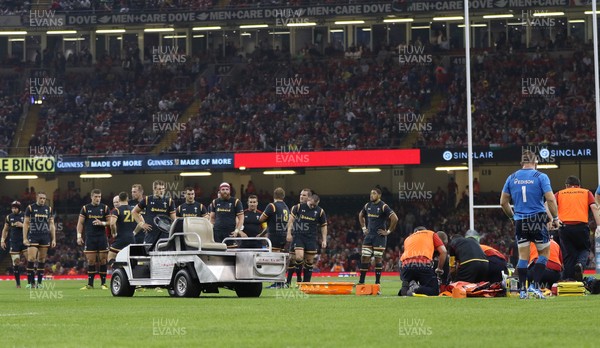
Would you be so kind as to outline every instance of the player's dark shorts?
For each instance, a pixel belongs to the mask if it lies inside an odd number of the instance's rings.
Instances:
[[[363,241],[363,246],[370,246],[374,247],[385,248],[386,246],[387,240],[387,236],[383,236],[378,234],[379,233],[373,233],[369,232],[365,237]]]
[[[106,235],[100,235],[96,236],[86,236],[85,241],[85,251],[104,251],[108,250],[108,243]]]
[[[27,245],[26,247],[23,243],[22,237],[20,238],[11,239],[10,246],[10,254],[18,254],[26,250],[27,250]]]
[[[482,261],[475,260],[459,265],[454,281],[464,281],[472,283],[477,283],[486,280],[488,273],[489,268],[487,261]]]
[[[515,220],[516,240],[519,245],[528,243],[529,242],[533,242],[536,244],[544,244],[549,243],[550,239],[546,225],[548,218],[546,213],[540,213],[532,216],[526,219],[519,220]]]
[[[50,244],[50,235],[49,233],[47,234],[29,234],[28,236],[28,240],[31,246],[32,245],[45,246],[49,246]]]
[[[294,250],[295,248],[304,249],[305,252],[310,251],[317,251],[317,241],[316,236],[308,234],[299,234],[295,236],[294,235],[293,246]]]
[[[117,236],[117,237],[111,245],[110,248],[111,251],[119,251],[123,249],[127,246],[131,244],[134,244],[135,240],[133,235],[131,235],[127,237],[121,237]]]
[[[268,238],[271,242],[272,246],[272,248],[279,248],[277,249],[283,250],[284,249],[287,242],[286,239],[286,234],[269,234]]]

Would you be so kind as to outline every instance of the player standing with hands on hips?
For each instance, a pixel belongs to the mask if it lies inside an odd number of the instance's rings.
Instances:
[[[503,188],[500,200],[500,204],[505,214],[514,222],[519,254],[519,259],[517,266],[520,294],[520,299],[527,299],[529,293],[538,298],[545,298],[539,287],[540,282],[548,261],[550,249],[550,238],[546,225],[548,217],[544,200],[551,215],[553,228],[558,228],[560,224],[557,205],[548,176],[537,170],[537,155],[531,151],[527,150],[522,152],[521,161],[522,169],[515,172],[508,177]],[[533,282],[526,290],[527,269],[530,250],[530,242],[534,242],[539,254],[533,270]],[[511,198],[514,205],[514,212],[510,205]]]
[[[375,256],[375,271],[376,277],[375,284],[380,284],[380,281],[383,265],[382,261],[387,241],[387,237],[395,228],[398,221],[398,218],[394,211],[385,203],[381,199],[381,189],[375,188],[370,191],[370,202],[364,205],[363,209],[359,212],[359,222],[362,227],[364,238],[362,246],[362,251],[359,284],[364,284],[371,257]],[[390,225],[385,224],[389,218]]]

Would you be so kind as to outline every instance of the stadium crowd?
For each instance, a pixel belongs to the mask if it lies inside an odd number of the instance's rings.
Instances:
[[[0,157],[6,157],[8,154],[8,150],[13,140],[23,109],[23,94],[14,87],[18,84],[19,75],[15,74],[2,74],[0,77],[2,81],[0,84]]]
[[[55,145],[56,130],[64,125],[81,127],[86,131],[65,138],[59,152],[66,154],[109,154],[146,152],[166,133],[157,131],[151,116],[161,109],[147,98],[166,101],[177,119],[191,104],[193,94],[201,101],[200,107],[179,131],[175,141],[161,152],[198,153],[213,151],[272,151],[278,146],[293,144],[306,150],[411,147],[449,148],[466,146],[465,95],[464,66],[451,63],[446,53],[436,52],[430,65],[400,65],[394,49],[382,47],[372,52],[367,48],[358,48],[361,58],[347,57],[341,52],[328,48],[323,53],[309,44],[292,56],[265,43],[251,53],[244,53],[235,45],[194,55],[181,64],[163,65],[153,63],[150,48],[145,49],[140,60],[135,47],[125,47],[123,55],[104,55],[89,69],[77,69],[91,64],[92,58],[88,51],[60,53],[44,52],[42,64],[69,81],[64,96],[44,105],[40,119],[49,121],[51,129],[39,128],[33,143],[41,145]],[[590,52],[575,41],[571,50],[530,52],[519,50],[482,51],[477,54],[473,71],[473,125],[475,146],[519,146],[527,144],[556,144],[560,142],[588,142],[594,139],[595,118],[592,91],[583,87],[592,80]],[[243,63],[222,76],[203,70],[213,62]],[[432,125],[419,131],[406,131],[401,115],[427,115],[415,127]],[[541,93],[527,93],[528,85],[523,79],[545,84]],[[208,133],[219,137],[219,142],[209,141]],[[98,135],[109,136],[108,141],[98,142]]]
[[[396,64],[391,54],[384,53],[359,60],[332,57],[328,58],[314,57],[308,49],[301,57],[296,57],[291,61],[280,59],[275,66],[271,60],[251,61],[241,72],[237,84],[228,87],[220,86],[209,91],[196,116],[189,121],[190,127],[179,133],[179,142],[190,145],[192,152],[218,151],[272,151],[278,146],[293,143],[306,150],[387,148],[400,146],[403,135],[399,130],[396,115],[402,113],[418,113],[429,104],[433,87],[432,78],[424,67],[403,67]],[[218,143],[206,138],[206,134],[216,135],[220,139]]]
[[[174,71],[164,66],[148,64],[143,70],[129,70],[113,69],[108,56],[95,66],[94,72],[68,72],[63,79],[70,82],[64,86],[64,94],[48,100],[43,106],[40,112],[40,121],[35,135],[31,140],[29,146],[51,146],[61,155],[142,153],[150,151],[152,146],[166,131],[166,124],[178,118],[193,98],[191,92],[176,87],[177,77],[193,75],[189,69]]]
[[[295,6],[302,6],[328,4],[341,4],[366,2],[368,1],[346,0],[228,0],[224,1],[212,0],[53,0],[50,9],[58,11],[71,12],[83,12],[87,11],[102,12],[113,12],[126,13],[132,11],[182,11],[187,10],[198,11],[212,9],[241,9],[249,7]],[[4,0],[10,8],[14,1]]]
[[[512,145],[574,143],[592,142],[595,138],[595,115],[592,91],[582,86],[593,85],[593,67],[589,52],[585,51],[580,45],[572,51],[526,53],[521,51],[512,53],[501,51],[490,54],[482,54],[481,59],[472,71],[473,111],[473,138],[475,146],[507,147]],[[447,70],[439,66],[435,74],[448,76],[438,76],[436,80],[445,82],[437,87],[448,91],[434,116],[430,120],[433,126],[432,132],[422,132],[415,146],[440,147],[466,147],[467,141],[465,112],[466,100],[461,91],[465,91],[464,66],[454,66]]]
[[[20,15],[27,14],[31,7],[30,1],[24,0],[25,1],[17,0],[0,0],[0,15]]]

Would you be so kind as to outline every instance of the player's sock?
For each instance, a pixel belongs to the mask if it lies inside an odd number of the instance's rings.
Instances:
[[[32,287],[35,283],[35,273],[34,262],[30,262],[28,260],[27,268],[27,272],[28,282]]]
[[[302,272],[303,264],[303,260],[296,260],[295,265],[296,263],[296,268],[297,280],[298,282],[302,282],[303,281],[301,276]]]
[[[99,266],[100,269],[99,273],[101,281],[101,285],[104,285],[106,281],[107,267],[107,266],[108,265],[104,264]]]
[[[96,271],[96,266],[94,265],[88,265],[88,285],[92,287],[93,287],[94,278]]]
[[[375,275],[376,277],[375,284],[380,284],[380,281],[382,272],[382,268],[383,266],[381,262],[380,263],[376,263],[375,268]]]
[[[309,282],[311,281],[313,266],[313,264],[311,263],[306,262],[304,265],[304,282]]]
[[[291,263],[294,261],[290,261],[290,263],[288,266],[287,273],[287,277],[286,282],[287,284],[291,284],[291,283],[293,276],[295,268],[295,265]]]
[[[526,290],[527,270],[527,260],[525,260],[519,259],[518,263],[517,264],[518,277],[519,281],[519,290]]]
[[[363,284],[365,281],[367,270],[368,272],[369,264],[367,263],[361,262],[360,267],[360,276],[359,283]]]
[[[18,286],[20,286],[20,271],[19,266],[14,266],[13,268],[13,272],[15,279],[17,287]]]
[[[44,273],[44,269],[43,268],[41,269],[37,269],[37,284],[40,285],[42,284],[43,277]]]
[[[546,266],[548,259],[544,256],[540,255],[534,265],[533,270],[533,276],[534,286],[538,288],[540,287],[541,280],[543,276],[543,274],[546,268]]]

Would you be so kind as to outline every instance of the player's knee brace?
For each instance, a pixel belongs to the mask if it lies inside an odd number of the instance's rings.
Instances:
[[[383,256],[383,250],[374,249],[373,254],[375,258],[382,258]]]
[[[362,247],[362,257],[369,257],[369,258],[373,256],[373,249],[369,248]]]

